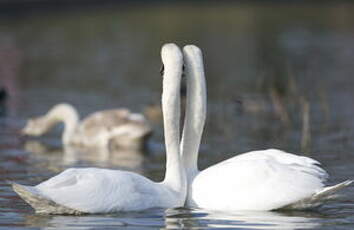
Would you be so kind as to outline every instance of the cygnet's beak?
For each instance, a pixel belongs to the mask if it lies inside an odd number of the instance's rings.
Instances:
[[[17,137],[21,140],[23,140],[27,139],[28,136],[24,129],[24,128],[16,131],[16,133]]]
[[[19,130],[19,134],[22,136],[27,136],[27,128],[25,125],[25,127]]]

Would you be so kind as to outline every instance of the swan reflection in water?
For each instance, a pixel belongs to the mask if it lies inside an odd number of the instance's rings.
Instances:
[[[280,229],[284,230],[303,229],[311,229],[320,225],[319,220],[320,214],[312,212],[284,212],[262,211],[243,211],[230,213],[222,212],[207,212],[203,210],[196,210],[185,209],[184,213],[179,210],[175,210],[171,209],[166,212],[168,218],[166,218],[166,226],[170,226],[170,228],[176,228],[182,219],[185,226],[189,228],[193,227],[200,228],[222,228],[245,229]]]
[[[43,167],[56,172],[61,171],[65,168],[78,166],[83,167],[83,166],[116,167],[140,173],[144,173],[143,167],[148,159],[146,159],[147,153],[137,150],[131,150],[127,149],[121,150],[109,150],[105,148],[80,148],[72,146],[60,146],[46,145],[38,141],[32,140],[25,143],[25,150],[31,153],[30,158],[34,165],[41,168]]]
[[[200,210],[193,210],[181,208],[175,209],[152,209],[142,212],[121,213],[110,215],[65,216],[50,216],[30,215],[26,217],[26,225],[30,227],[41,227],[41,229],[101,229],[125,227],[136,229],[136,228],[153,229],[159,228],[166,229],[203,229],[208,228],[256,229],[280,229],[284,230],[307,229],[312,229],[320,226],[320,214],[309,212],[284,213],[280,212],[241,212],[232,214],[207,212]]]

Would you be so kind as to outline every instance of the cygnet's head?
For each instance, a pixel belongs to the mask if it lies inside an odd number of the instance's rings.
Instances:
[[[75,109],[72,105],[66,103],[62,103],[56,105],[49,110],[44,116],[40,116],[35,118],[29,119],[26,125],[22,130],[22,134],[27,135],[34,136],[38,136],[42,135],[47,132],[56,124],[64,121],[67,119],[71,120],[76,123],[78,119],[78,115]]]
[[[23,135],[36,136],[40,136],[47,132],[48,130],[48,128],[45,120],[43,117],[39,117],[37,118],[29,119],[26,124],[24,128],[20,131]]]

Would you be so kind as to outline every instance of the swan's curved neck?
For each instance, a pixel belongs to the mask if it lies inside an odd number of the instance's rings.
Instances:
[[[54,123],[63,122],[64,124],[64,132],[62,136],[62,140],[64,144],[65,144],[69,143],[75,132],[79,121],[79,116],[76,110],[73,106],[66,104],[59,104],[54,107],[47,113],[46,117],[49,121],[50,123]]]
[[[198,168],[197,164],[199,148],[205,122],[206,116],[207,99],[206,92],[206,86],[202,55],[200,49],[194,46],[186,46],[184,49],[185,70],[187,82],[187,90],[186,113],[181,144],[181,151],[183,164],[185,167],[188,182],[193,179],[198,172]]]
[[[164,125],[164,131],[166,151],[166,171],[163,183],[167,185],[175,191],[179,193],[183,199],[185,198],[186,184],[186,178],[184,169],[182,165],[179,146],[180,126],[179,122],[180,120],[180,88],[182,69],[182,54],[180,53],[178,60],[167,63],[164,63],[165,67],[165,71],[163,79],[162,105]]]

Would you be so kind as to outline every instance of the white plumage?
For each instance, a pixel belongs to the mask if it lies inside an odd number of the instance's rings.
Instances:
[[[58,175],[33,187],[27,186],[23,188],[40,197],[48,199],[61,206],[67,207],[85,213],[106,213],[120,211],[128,211],[141,210],[153,207],[172,207],[176,206],[176,202],[175,197],[178,197],[178,193],[171,190],[162,184],[156,183],[140,175],[131,172],[115,170],[94,168],[72,168],[64,171]],[[45,209],[36,209],[39,213],[48,211]]]
[[[76,168],[68,169],[56,176],[35,186],[25,186],[17,184],[13,184],[13,189],[39,213],[61,214],[104,213],[123,211],[138,211],[150,208],[172,208],[184,205],[186,194],[186,183],[185,172],[180,159],[179,146],[180,92],[180,85],[183,61],[183,57],[179,48],[174,44],[167,44],[163,46],[161,53],[162,59],[165,66],[165,72],[163,80],[163,86],[162,103],[164,119],[165,142],[166,148],[166,172],[164,181],[157,183],[137,174],[124,171],[95,168]]]
[[[182,139],[182,154],[188,181],[187,206],[219,211],[257,210],[262,211],[284,208],[294,208],[299,209],[315,207],[321,204],[332,194],[352,183],[352,181],[346,181],[331,187],[325,187],[325,182],[329,175],[320,167],[320,163],[313,159],[288,153],[275,149],[262,150],[245,153],[219,163],[199,172],[197,162],[199,147],[206,115],[206,91],[202,53],[198,47],[190,45],[183,48],[187,79],[187,108]]]

